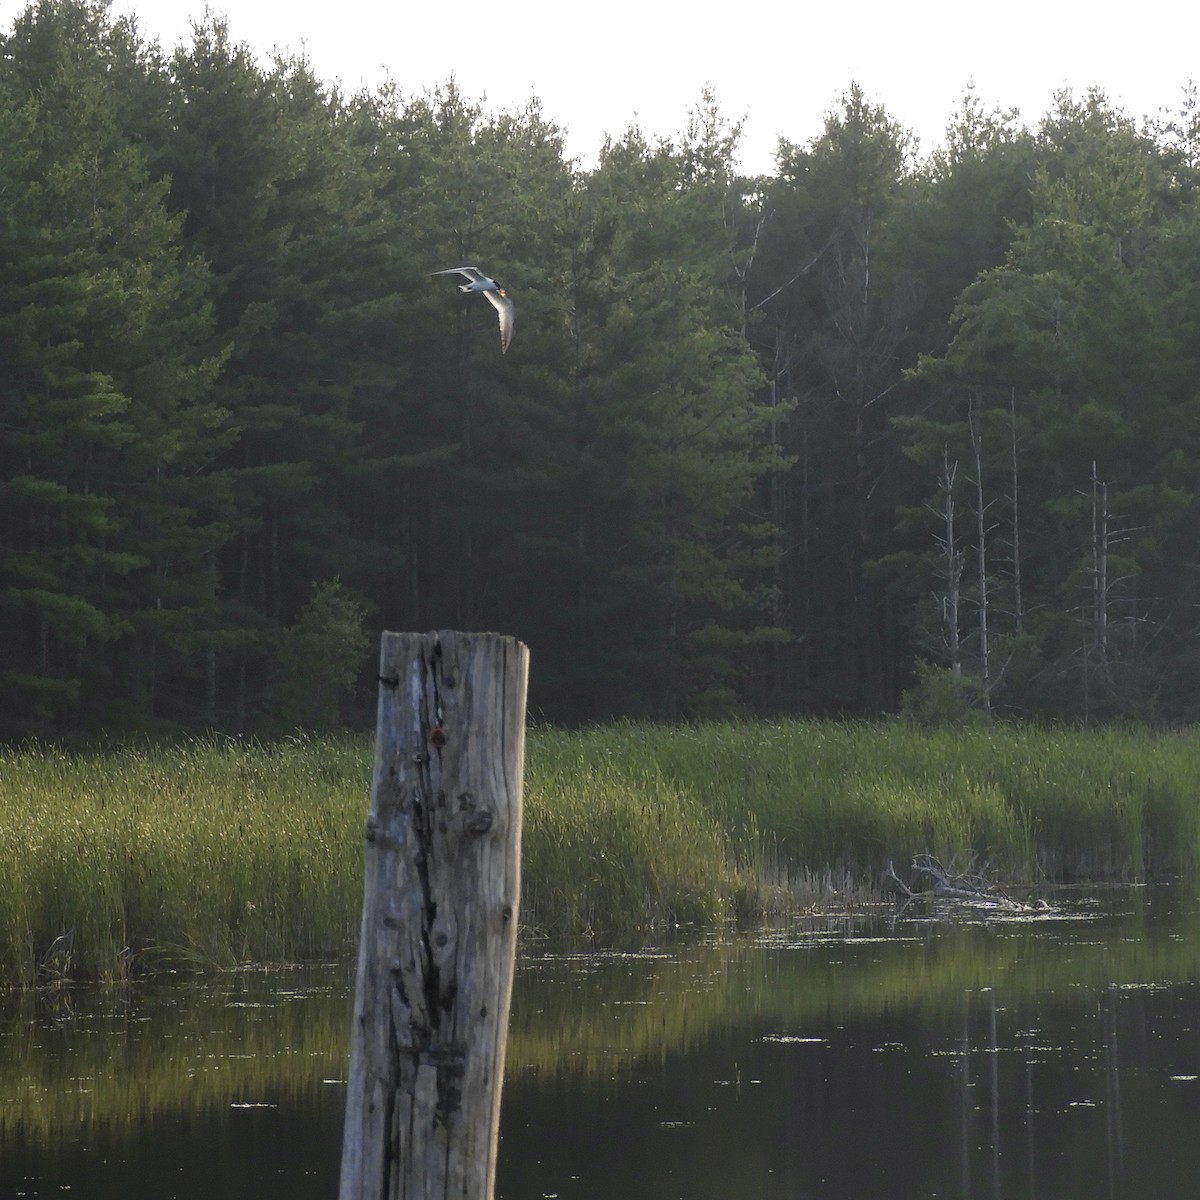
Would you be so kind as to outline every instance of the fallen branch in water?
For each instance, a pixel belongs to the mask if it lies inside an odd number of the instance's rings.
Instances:
[[[890,859],[881,879],[884,890],[893,892],[906,901],[916,898],[917,893],[913,892],[905,882],[899,878],[894,869],[893,863]]]
[[[929,877],[932,883],[932,894],[939,899],[959,901],[967,904],[1022,912],[1041,911],[1049,907],[1044,901],[1028,904],[1014,899],[999,885],[977,874],[952,874],[932,854],[917,854],[912,861],[912,869]],[[890,860],[883,875],[883,887],[894,892],[906,902],[926,893],[914,892],[895,872],[893,864]]]

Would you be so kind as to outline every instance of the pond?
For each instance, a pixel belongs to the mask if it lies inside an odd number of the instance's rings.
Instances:
[[[915,908],[896,915],[814,917],[776,929],[626,952],[545,944],[524,947],[518,967],[504,1093],[497,1193],[499,1200],[810,1200],[1176,1198],[1195,1196],[1200,1165],[1200,906],[1192,890],[1167,886],[1054,897],[1056,908],[1028,920]],[[0,1005],[0,1198],[84,1196],[90,1200],[332,1200],[336,1195],[352,983],[349,966],[319,966],[6,998]]]

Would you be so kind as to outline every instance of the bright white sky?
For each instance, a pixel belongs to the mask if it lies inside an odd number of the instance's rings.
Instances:
[[[1149,0],[1118,6],[1096,0],[1010,0],[1002,5],[936,0],[734,4],[724,0],[684,4],[652,0],[611,0],[597,5],[550,0],[212,0],[211,8],[227,15],[233,38],[268,56],[272,50],[306,53],[319,76],[353,90],[392,78],[407,97],[455,77],[462,91],[490,111],[521,108],[536,93],[547,116],[566,129],[568,153],[590,164],[607,133],[618,137],[633,122],[650,135],[670,136],[680,131],[706,83],[729,118],[746,117],[742,163],[749,172],[770,170],[778,137],[802,144],[821,132],[824,118],[853,80],[919,137],[922,155],[936,146],[970,81],[987,108],[1017,108],[1022,122],[1034,126],[1064,85],[1081,95],[1094,84],[1132,118],[1178,110],[1188,79],[1200,77],[1200,5],[1194,0]],[[191,20],[204,15],[204,0],[112,0],[113,15],[135,13],[143,37],[171,47],[189,39]],[[25,0],[0,0],[0,27],[8,29]]]

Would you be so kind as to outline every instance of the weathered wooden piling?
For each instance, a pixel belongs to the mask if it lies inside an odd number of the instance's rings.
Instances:
[[[439,632],[426,634],[383,633],[373,783],[364,836],[364,894],[340,1182],[341,1200],[492,1200],[501,1090],[517,926],[525,708],[529,652],[519,641],[498,635]]]

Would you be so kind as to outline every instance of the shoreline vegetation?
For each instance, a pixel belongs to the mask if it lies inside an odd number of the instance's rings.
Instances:
[[[915,854],[931,854],[947,865],[989,874],[1010,887],[1069,882],[1115,882],[1193,873],[1200,862],[1200,733],[1159,734],[1135,727],[1092,731],[1011,727],[932,731],[896,723],[754,722],[669,726],[625,723],[583,730],[532,729],[527,740],[522,912],[524,934],[592,933],[625,937],[672,925],[705,926],[878,901],[889,862],[903,875]],[[87,978],[122,979],[180,963],[213,968],[352,957],[361,907],[361,831],[367,805],[372,749],[368,736],[345,736],[260,743],[215,739],[70,752],[44,743],[0,749],[0,985],[24,986]]]

